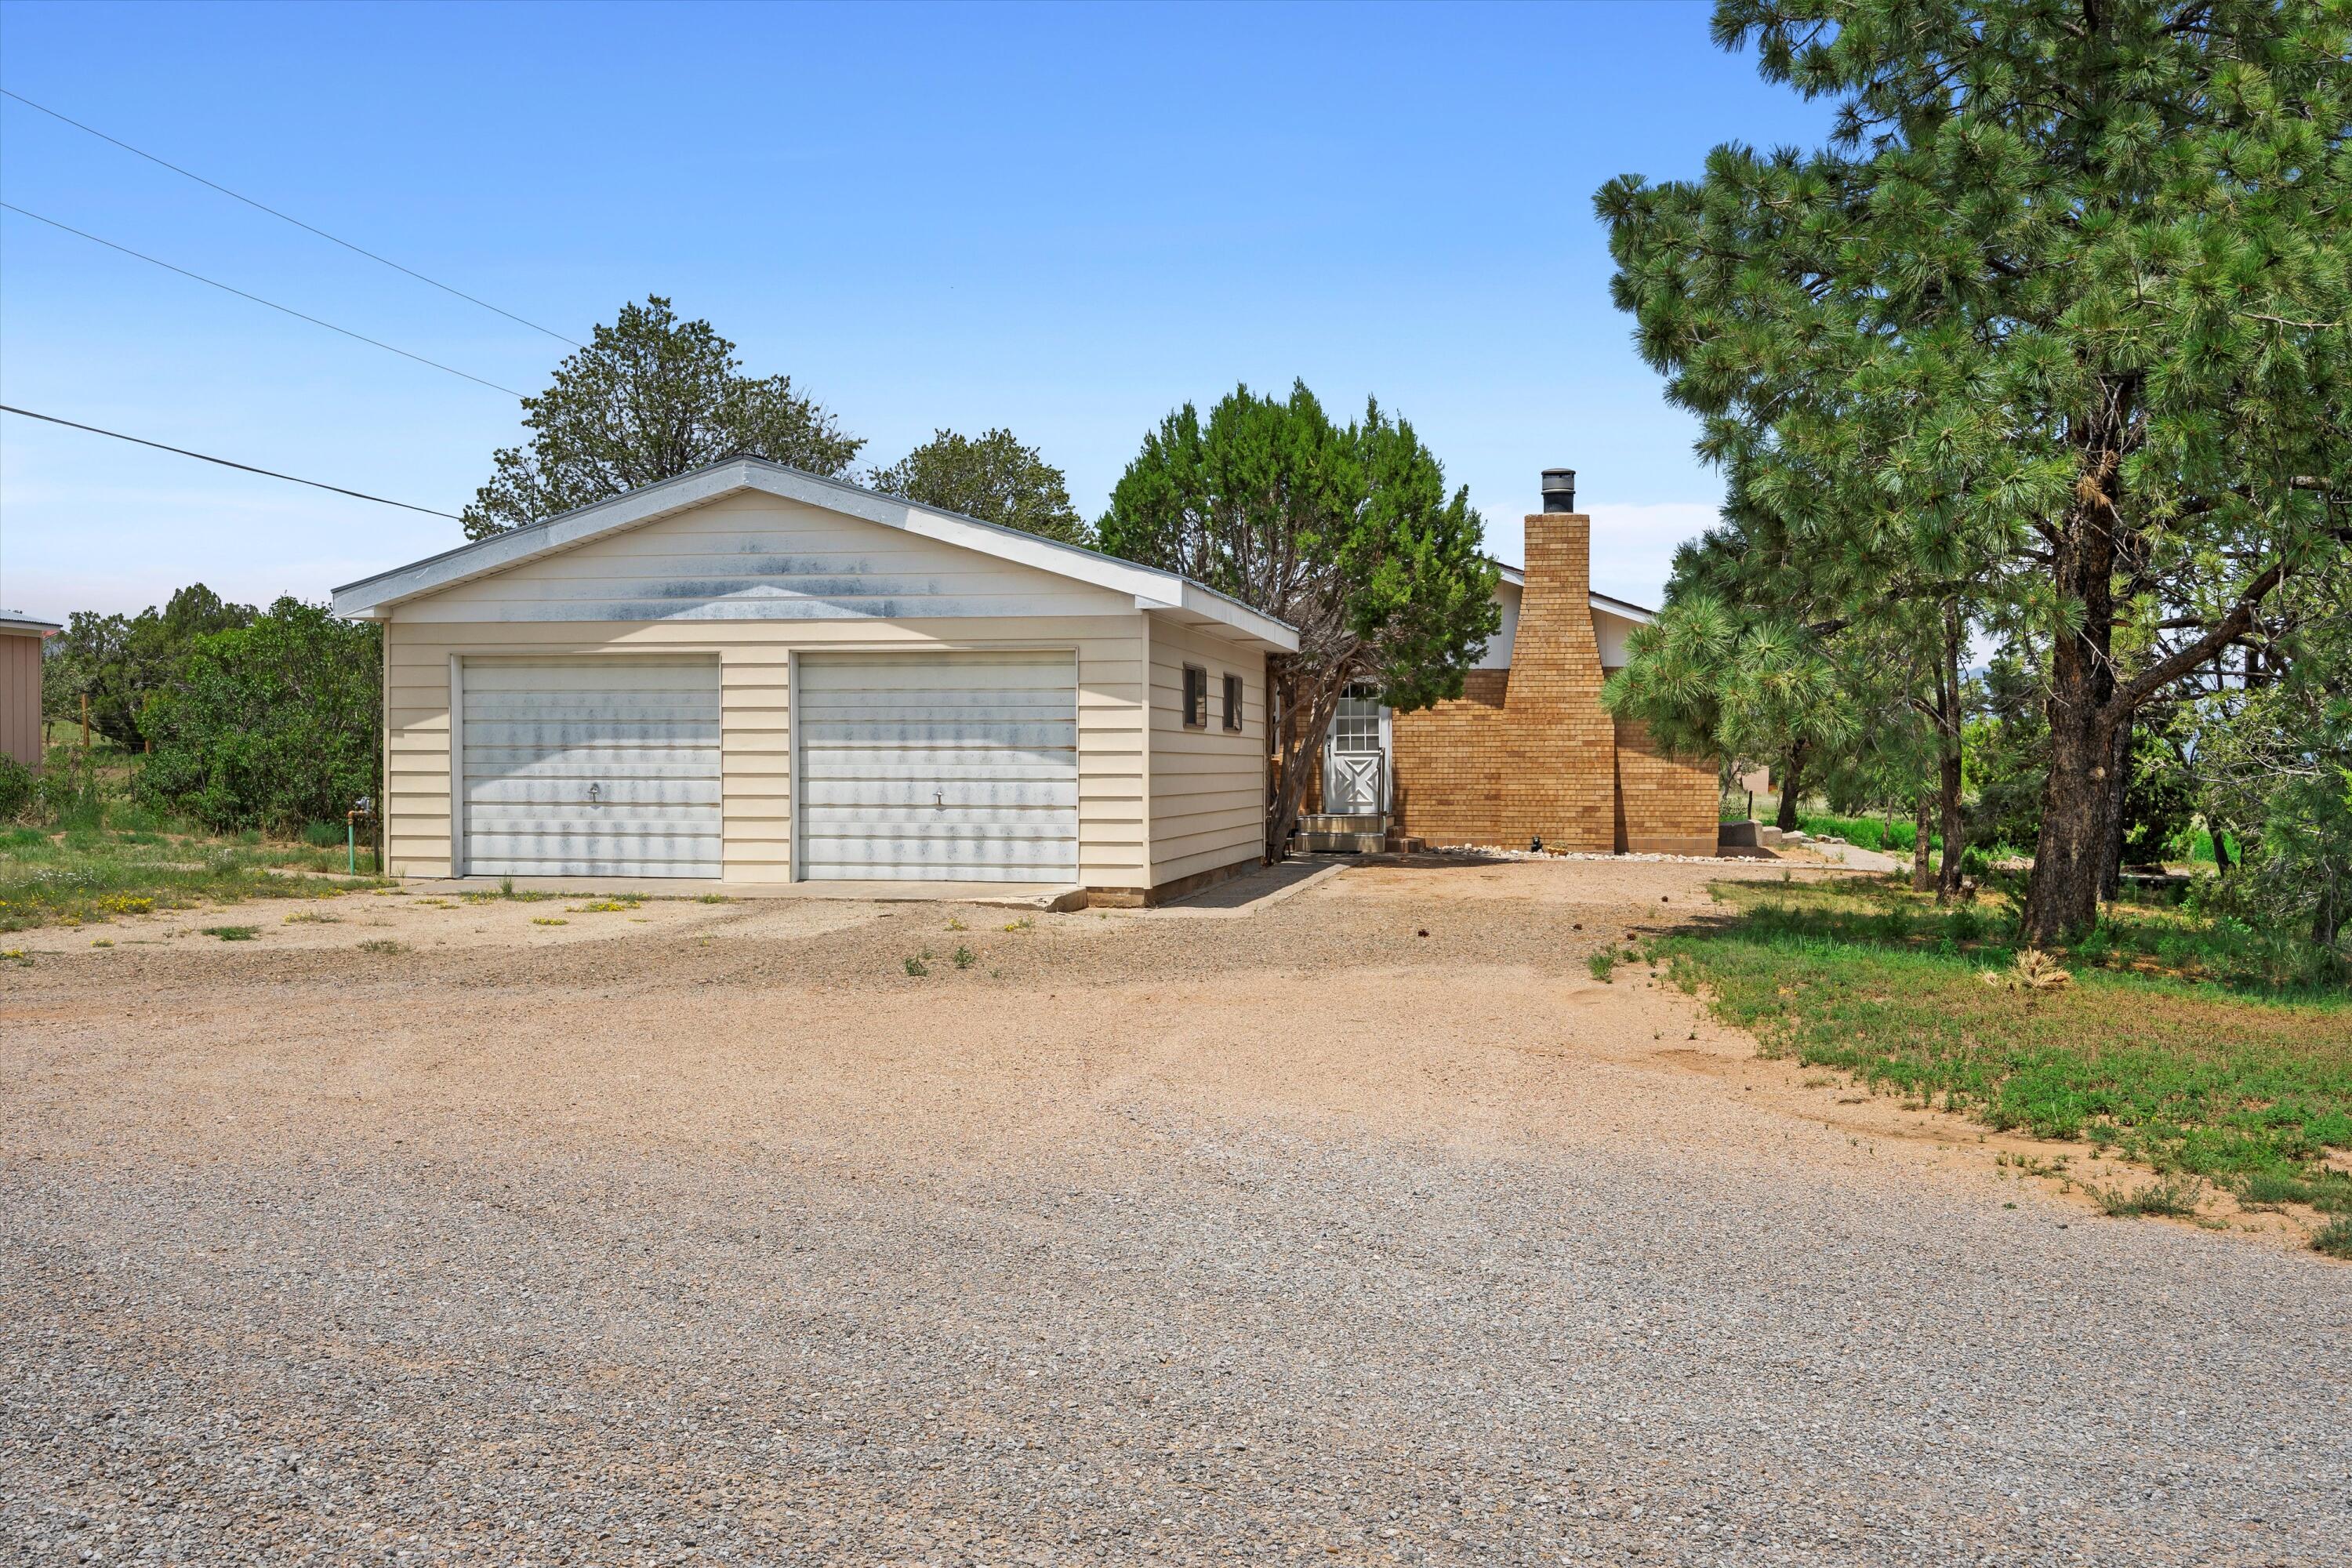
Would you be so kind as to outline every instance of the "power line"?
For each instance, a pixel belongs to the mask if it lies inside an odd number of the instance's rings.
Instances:
[[[325,490],[352,498],[451,520],[464,521],[460,516],[248,465],[1,403],[0,413],[13,414],[107,437],[228,468]]]
[[[520,399],[525,395],[463,371],[265,299],[2,200],[0,207],[15,213],[295,318]]]
[[[587,346],[574,340],[331,234],[28,99],[11,89],[0,88],[0,93],[57,120],[318,237],[556,340],[582,348]]]

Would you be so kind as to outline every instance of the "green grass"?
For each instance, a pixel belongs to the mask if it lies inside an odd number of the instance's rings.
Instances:
[[[1587,962],[1589,972],[1595,980],[1604,983],[1612,983],[1616,956],[1613,951],[1605,950],[1590,954]]]
[[[1721,918],[1655,943],[1679,984],[1706,988],[1714,1013],[1759,1035],[1769,1053],[1846,1071],[1874,1089],[1942,1105],[1995,1128],[2090,1143],[2148,1163],[2168,1176],[2200,1177],[2239,1188],[2253,1181],[2294,1183],[2293,1199],[2331,1207],[2352,1200],[2352,1181],[2325,1165],[2327,1152],[2352,1148],[2352,999],[2339,957],[2168,908],[2119,906],[2084,944],[2058,957],[2074,980],[2049,991],[1988,986],[1982,976],[2014,966],[2015,911],[2004,897],[1945,910],[1892,880],[1818,884],[1717,883]]]
[[[246,942],[257,939],[259,933],[258,926],[248,925],[221,925],[201,928],[203,934],[213,936],[224,942]]]
[[[0,932],[60,922],[100,921],[158,910],[235,903],[252,899],[309,899],[383,884],[377,878],[346,876],[341,846],[328,850],[297,843],[264,841],[257,835],[234,839],[152,826],[136,813],[108,811],[102,824],[48,828],[18,826],[0,827]],[[118,826],[126,816],[141,826]]]
[[[2311,1245],[2314,1249],[2332,1258],[2352,1261],[2352,1217],[2338,1215],[2324,1226],[2313,1236]]]

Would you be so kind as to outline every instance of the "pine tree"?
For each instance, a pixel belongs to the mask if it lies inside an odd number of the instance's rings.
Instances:
[[[2118,818],[2118,767],[2137,711],[2249,633],[2264,598],[2294,574],[2341,570],[2352,529],[2352,9],[2335,0],[1721,0],[1713,32],[1725,47],[1757,47],[1765,77],[1839,104],[1834,144],[1815,153],[1717,147],[1701,181],[1653,186],[1626,176],[1598,195],[1620,270],[1613,288],[1674,400],[1706,416],[1702,449],[1729,469],[1735,487],[1833,554],[1906,553],[1919,580],[1945,574],[1987,627],[2027,640],[2044,676],[2051,746],[2025,928],[2030,941],[2058,942],[2092,923]]]

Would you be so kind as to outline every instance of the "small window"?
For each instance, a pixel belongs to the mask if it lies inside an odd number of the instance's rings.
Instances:
[[[1183,668],[1183,723],[1185,727],[1206,729],[1208,721],[1207,674],[1204,668],[1188,665]]]
[[[1228,731],[1240,732],[1244,727],[1244,680],[1241,676],[1228,673],[1223,678],[1223,728]]]

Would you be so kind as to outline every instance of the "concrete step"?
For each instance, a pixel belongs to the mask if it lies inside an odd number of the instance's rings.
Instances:
[[[1363,833],[1379,834],[1384,832],[1387,825],[1384,814],[1377,813],[1351,814],[1324,813],[1309,813],[1300,816],[1298,830],[1302,833]]]
[[[1302,829],[1297,838],[1298,848],[1307,853],[1380,853],[1385,848],[1387,835],[1381,831],[1360,832],[1308,832]]]

